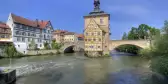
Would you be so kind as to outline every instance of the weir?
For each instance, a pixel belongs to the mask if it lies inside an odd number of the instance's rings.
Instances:
[[[73,65],[73,62],[70,61],[74,61],[77,59],[69,61],[58,63],[59,62],[54,62],[50,61],[44,62],[40,63],[42,62],[38,63],[32,63],[25,65],[17,67],[13,67],[13,69],[16,69],[16,76],[19,77],[25,76],[33,73],[39,72],[45,69],[50,69],[62,67],[66,66],[70,66]]]

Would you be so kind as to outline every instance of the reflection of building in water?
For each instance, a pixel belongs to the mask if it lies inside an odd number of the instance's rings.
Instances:
[[[85,73],[85,83],[83,84],[105,84],[109,81],[107,80],[108,78],[107,79],[108,73],[108,59],[94,59],[90,60],[89,59],[86,63],[85,61],[84,67],[85,65],[85,71],[84,69]]]

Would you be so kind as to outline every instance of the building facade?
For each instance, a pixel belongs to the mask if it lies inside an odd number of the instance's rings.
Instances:
[[[5,24],[7,23],[0,22],[0,56],[2,53],[2,48],[3,50],[5,46],[11,44],[12,42],[11,29],[8,25]]]
[[[11,28],[7,25],[5,24],[7,23],[0,22],[0,41],[3,42],[12,42],[11,32]]]
[[[110,26],[109,22],[110,18],[110,15],[106,13],[105,12],[100,10],[100,2],[99,0],[95,0],[94,3],[94,11],[90,12],[89,15],[84,16],[84,34],[85,42],[84,40],[85,44],[85,51],[87,54],[87,55],[95,57],[100,56],[102,56],[106,54],[109,54],[109,47],[110,31]]]
[[[64,41],[64,34],[68,31],[62,30],[55,30],[53,33],[53,40],[54,40],[58,43],[63,43]]]
[[[77,41],[77,37],[76,33],[72,32],[66,32],[64,35],[64,42],[76,42]]]
[[[44,45],[42,45],[46,42],[50,44],[51,44],[52,39],[52,35],[53,29],[52,25],[50,21],[46,21],[40,20],[37,19],[33,21],[34,20],[30,20],[16,15],[11,13],[8,18],[7,23],[7,25],[11,28],[12,36],[12,41],[14,44],[16,48],[19,52],[24,53],[26,54],[28,49],[30,49],[31,42],[33,41],[36,45],[37,48],[42,49],[44,48]]]

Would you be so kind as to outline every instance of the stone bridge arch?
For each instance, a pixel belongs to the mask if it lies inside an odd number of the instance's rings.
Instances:
[[[111,40],[109,44],[109,50],[113,50],[117,47],[123,45],[134,45],[142,48],[146,48],[150,46],[150,45],[149,41],[145,40]]]
[[[72,42],[64,43],[64,45],[62,49],[65,54],[67,49],[68,51],[71,50],[69,51],[73,50],[74,52],[79,51],[84,51],[84,41],[80,41],[76,42]]]

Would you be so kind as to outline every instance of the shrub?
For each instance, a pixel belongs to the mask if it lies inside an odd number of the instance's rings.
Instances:
[[[157,72],[166,76],[168,76],[168,57],[167,57],[159,56],[161,57],[157,57],[153,59],[152,58],[150,69],[151,67],[152,71]]]
[[[147,59],[151,59],[152,57],[152,52],[150,51],[153,51],[149,48],[145,48],[147,49],[141,49],[138,54],[140,56],[143,58]]]

